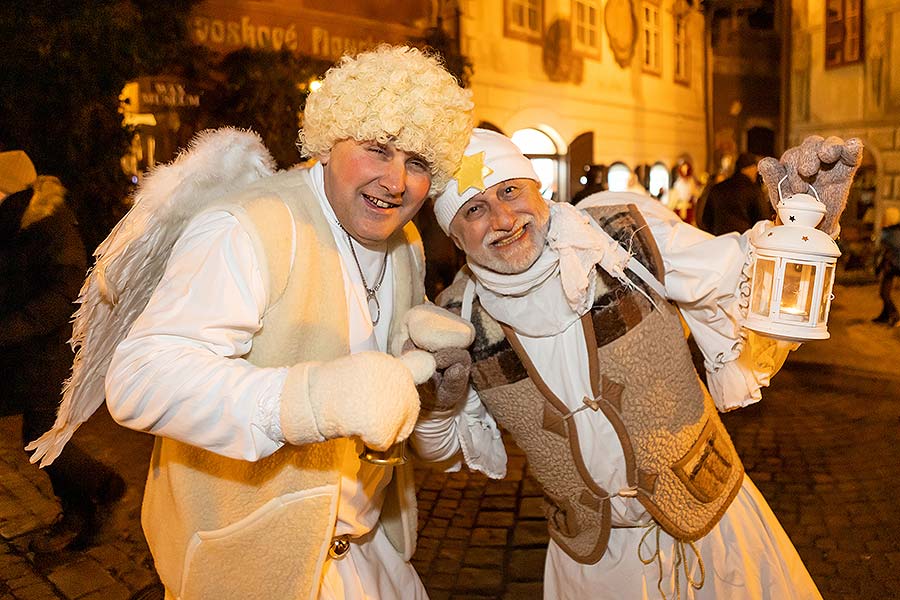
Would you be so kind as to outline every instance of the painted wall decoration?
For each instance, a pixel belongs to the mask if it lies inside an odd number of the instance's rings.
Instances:
[[[610,47],[617,63],[623,68],[628,67],[634,54],[637,37],[637,23],[632,0],[608,0],[605,10],[605,25]]]
[[[573,53],[570,21],[560,19],[553,22],[547,29],[544,36],[542,58],[544,71],[550,80],[556,82],[569,82],[580,84],[583,77],[583,58]]]

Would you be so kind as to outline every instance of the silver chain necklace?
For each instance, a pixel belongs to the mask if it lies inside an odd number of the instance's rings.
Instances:
[[[385,276],[387,260],[387,249],[385,249],[384,258],[379,276],[377,281],[372,288],[369,288],[354,247],[353,239],[340,222],[339,225],[346,235],[349,246],[360,276],[366,295],[368,309],[374,326],[379,322],[381,312],[380,303],[377,296],[377,292],[381,286]],[[373,301],[374,303],[374,312],[373,309]]]

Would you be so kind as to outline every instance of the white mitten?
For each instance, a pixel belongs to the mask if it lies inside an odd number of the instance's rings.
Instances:
[[[380,352],[362,352],[322,363],[301,363],[290,369],[282,394],[280,419],[283,435],[289,443],[298,445],[345,437],[360,437],[370,448],[384,450],[394,443],[409,437],[419,413],[419,399],[410,369],[400,360]]]
[[[400,332],[396,337],[392,349],[394,354],[399,355],[405,350],[406,342],[411,339],[415,347],[432,352],[447,348],[467,348],[474,339],[475,333],[474,328],[470,322],[445,309],[429,303],[414,306],[405,314]]]

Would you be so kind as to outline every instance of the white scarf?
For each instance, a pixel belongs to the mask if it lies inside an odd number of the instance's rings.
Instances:
[[[596,224],[589,215],[566,203],[553,203],[550,207],[550,225],[545,246],[540,256],[530,268],[518,274],[501,274],[484,268],[470,262],[469,266],[475,276],[475,291],[483,307],[493,318],[514,328],[517,332],[532,337],[543,337],[561,333],[587,313],[593,303],[597,280],[596,264],[629,287],[636,287],[624,273],[632,255]]]

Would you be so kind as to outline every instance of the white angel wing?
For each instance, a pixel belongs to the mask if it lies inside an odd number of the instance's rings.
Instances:
[[[26,450],[35,451],[29,460],[43,467],[52,463],[79,426],[95,412],[105,399],[105,377],[113,352],[144,308],[162,276],[171,250],[191,218],[227,194],[275,172],[274,162],[258,135],[250,131],[224,128],[201,132],[173,162],[154,169],[143,181],[135,194],[133,206],[95,251],[95,264],[88,274],[77,301],[80,305],[73,318],[73,333],[70,343],[75,353],[71,376],[64,384],[62,400],[52,429],[27,445]]]

